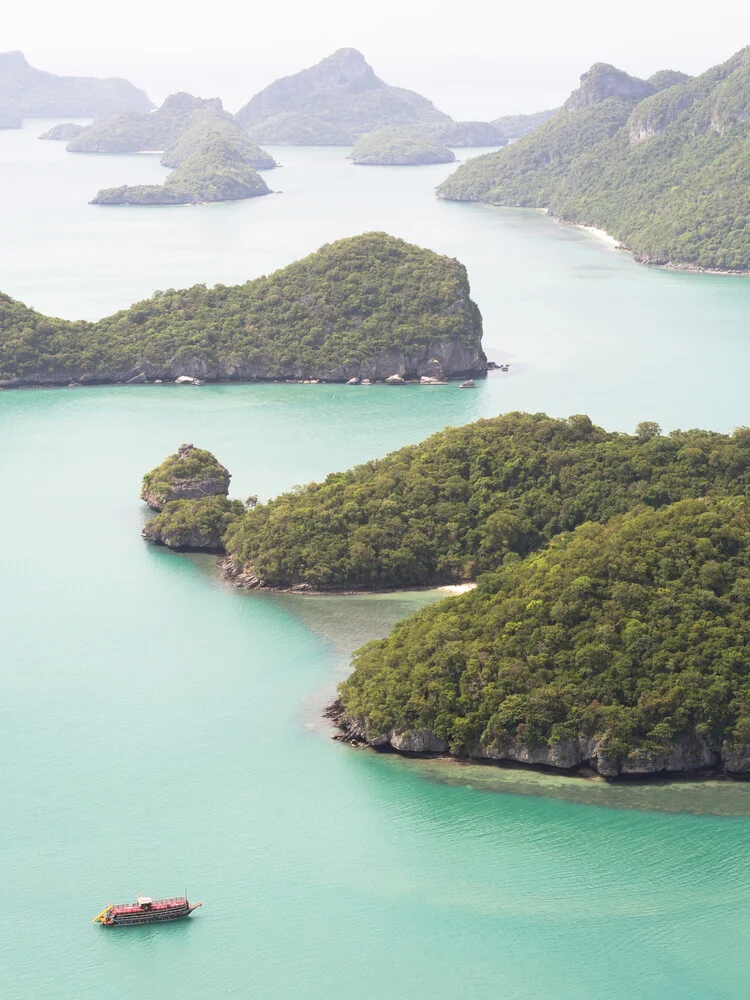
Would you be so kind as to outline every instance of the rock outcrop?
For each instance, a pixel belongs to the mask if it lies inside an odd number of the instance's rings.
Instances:
[[[144,476],[141,497],[154,511],[162,511],[169,502],[227,495],[231,476],[227,469],[209,451],[197,448],[192,444],[182,444],[178,451]]]
[[[87,117],[122,111],[147,111],[153,106],[144,91],[139,90],[126,80],[117,78],[100,79],[87,77],[59,76],[33,68],[19,51],[0,53],[0,105],[22,117]]]
[[[580,79],[580,86],[563,105],[565,110],[571,111],[604,101],[612,97],[620,98],[634,103],[643,100],[656,92],[654,85],[644,80],[632,76],[609,64],[595,63]]]

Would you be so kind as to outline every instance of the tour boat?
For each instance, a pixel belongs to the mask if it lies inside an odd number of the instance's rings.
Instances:
[[[106,926],[120,926],[142,924],[153,922],[173,920],[189,916],[192,911],[198,907],[202,906],[202,902],[190,903],[186,896],[158,900],[154,900],[150,897],[139,895],[135,903],[127,904],[109,905],[92,920]]]

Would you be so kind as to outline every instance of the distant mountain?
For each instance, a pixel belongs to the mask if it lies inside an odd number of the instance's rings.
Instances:
[[[220,98],[203,99],[181,92],[170,95],[155,112],[125,112],[97,119],[68,144],[67,151],[89,153],[122,153],[149,150],[163,150],[176,141],[201,118],[207,115],[231,120],[231,116],[224,111]]]
[[[450,121],[449,117],[436,109],[430,101],[416,93],[389,85],[377,77],[361,53],[354,49],[344,47],[316,65],[291,76],[279,79],[254,96],[237,114],[237,120],[249,130],[281,114],[296,113],[305,117],[298,137],[308,145],[311,123],[319,122],[322,129],[334,129],[351,144],[360,136],[384,125],[405,125],[425,121]],[[292,131],[287,141],[295,143],[298,135]]]
[[[494,120],[490,123],[506,141],[520,138],[534,131],[557,113],[556,109],[543,111],[535,113],[506,116]]]
[[[126,80],[118,78],[101,79],[88,77],[57,76],[31,67],[20,51],[0,53],[0,106],[22,117],[84,117],[110,113],[123,110],[146,111],[153,107],[145,92],[136,88]]]
[[[545,208],[562,220],[601,227],[616,238],[642,262],[713,270],[750,271],[750,76],[750,46],[695,79],[668,70],[656,74],[648,81],[631,77],[612,66],[597,64],[581,78],[581,86],[548,122],[507,148],[468,161],[438,188],[438,197],[513,206]]]
[[[280,112],[247,129],[248,136],[258,142],[272,144],[281,144],[305,146],[343,146],[351,144],[351,134],[348,130],[297,112]]]

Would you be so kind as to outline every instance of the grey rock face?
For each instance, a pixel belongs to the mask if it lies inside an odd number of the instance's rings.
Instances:
[[[216,461],[211,467],[197,476],[188,476],[170,475],[168,484],[160,483],[158,489],[145,484],[140,497],[154,510],[161,511],[168,502],[179,500],[195,499],[228,494],[231,475],[223,465]],[[195,448],[194,444],[182,444],[178,450],[178,460],[187,460]]]
[[[570,97],[563,106],[565,110],[574,110],[603,101],[611,97],[616,97],[635,102],[642,100],[655,92],[655,87],[646,81],[633,77],[609,64],[599,63],[593,65],[589,71],[581,76],[581,85]]]
[[[741,774],[750,773],[750,746],[721,752],[693,729],[679,735],[670,749],[661,755],[636,754],[621,762],[607,752],[605,739],[601,737],[569,738],[550,745],[527,746],[517,742],[500,747],[489,747],[478,743],[466,748],[469,759],[498,762],[514,762],[563,770],[571,770],[586,764],[604,777],[612,777],[694,772],[719,767],[723,761],[726,772]],[[365,720],[349,718],[340,713],[338,720],[347,737],[355,732],[353,738],[379,748],[390,747],[400,752],[446,754],[450,745],[429,730],[401,732],[394,730],[367,740]]]

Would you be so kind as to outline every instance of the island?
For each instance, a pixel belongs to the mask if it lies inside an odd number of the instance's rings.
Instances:
[[[361,53],[354,48],[342,48],[317,64],[296,74],[277,80],[256,95],[237,113],[236,118],[244,128],[253,129],[280,114],[296,113],[303,116],[300,133],[295,135],[289,118],[285,123],[287,142],[309,144],[311,131],[333,129],[336,136],[346,137],[346,144],[352,144],[362,135],[385,125],[404,125],[424,121],[450,121],[449,117],[436,109],[431,102],[417,93],[388,85],[376,75]],[[265,134],[256,132],[252,134],[263,141],[270,141]]]
[[[350,156],[353,163],[359,165],[392,165],[407,166],[455,162],[455,155],[448,147],[414,134],[410,130],[390,127],[384,127],[366,135],[357,141]]]
[[[142,151],[164,151],[178,140],[203,116],[231,118],[224,110],[220,98],[202,99],[183,92],[169,95],[158,109],[150,113],[132,111],[100,117],[67,144],[67,151],[78,153],[128,153]]]
[[[42,140],[65,141],[67,142],[75,138],[85,130],[87,126],[75,123],[62,123],[52,127],[37,137]]]
[[[244,162],[256,170],[270,170],[278,165],[272,156],[253,141],[233,120],[209,114],[201,117],[184,133],[165,149],[160,161],[162,165],[171,168],[179,167],[191,156],[204,153],[207,147],[213,146],[220,142],[231,145]]]
[[[461,262],[382,233],[368,233],[334,242],[276,272],[236,286],[196,287],[155,293],[153,297],[96,322],[64,320],[46,316],[0,293],[0,385],[6,387],[163,381],[185,377],[219,381],[270,379],[347,381],[353,378],[382,380],[394,374],[416,379],[431,374],[437,361],[448,378],[486,373],[481,314],[471,298],[467,273]]]
[[[470,593],[429,606],[398,624],[389,638],[369,643],[355,655],[353,674],[339,687],[339,702],[330,710],[342,728],[342,737],[404,752],[424,752],[490,762],[518,762],[567,770],[585,766],[608,778],[716,770],[743,775],[750,773],[750,684],[746,668],[750,629],[747,612],[750,595],[750,539],[747,502],[735,496],[684,500],[655,509],[645,505],[603,523],[589,522],[554,538],[535,556],[508,562]]]
[[[750,46],[723,63],[692,79],[669,69],[642,81],[606,64],[597,64],[581,78],[581,86],[546,124],[504,149],[467,161],[438,188],[439,198],[543,209],[563,221],[604,229],[641,263],[688,269],[738,273],[750,271],[750,232],[745,222],[750,215],[750,186],[743,182],[750,125],[747,110],[750,99]]]
[[[474,121],[422,123],[412,127],[415,134],[452,148],[489,146],[494,147],[504,146],[508,140],[497,127],[494,123]]]
[[[495,119],[490,123],[502,138],[507,142],[530,134],[550,119],[557,113],[557,108],[529,114],[508,115]]]
[[[196,204],[245,199],[269,194],[270,190],[253,165],[257,163],[267,166],[275,166],[275,161],[249,139],[235,123],[209,117],[200,119],[165,151],[161,163],[175,167],[162,185],[123,186],[100,191],[91,203],[101,205],[169,205]]]
[[[391,635],[361,648],[330,712],[342,739],[384,749],[496,763],[511,762],[566,770],[587,767],[608,778],[711,770],[750,775],[750,686],[746,666],[750,635],[749,429],[741,427],[729,435],[697,430],[662,433],[656,422],[643,421],[632,435],[607,432],[580,414],[561,421],[538,414],[513,413],[436,433],[425,441],[260,504],[204,509],[205,499],[184,500],[174,511],[173,545],[185,545],[195,524],[214,518],[210,550],[224,552],[222,570],[238,587],[283,589],[299,593],[409,588],[477,580],[475,589],[427,606],[396,625]]]
[[[121,111],[147,112],[153,105],[145,93],[126,80],[117,78],[100,79],[88,77],[59,76],[31,67],[20,51],[0,52],[0,105],[21,117],[90,117]]]
[[[143,476],[141,498],[153,510],[162,511],[167,503],[176,501],[202,499],[219,496],[227,497],[231,475],[209,450],[197,448],[192,444],[182,444],[176,453],[169,456],[159,465]]]

